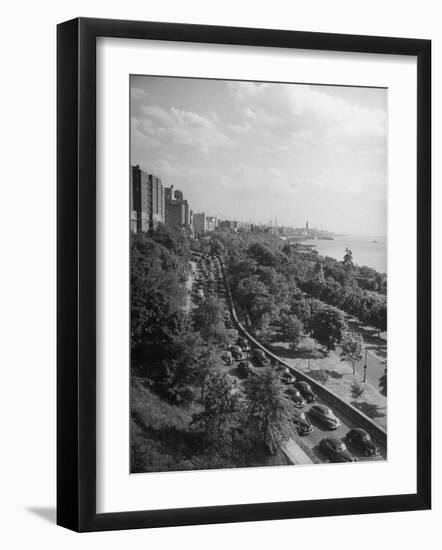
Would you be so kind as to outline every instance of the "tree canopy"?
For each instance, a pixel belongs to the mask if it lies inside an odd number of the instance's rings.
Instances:
[[[249,429],[256,439],[261,441],[273,454],[279,446],[293,435],[293,426],[294,406],[292,402],[285,394],[285,387],[281,382],[277,372],[272,367],[266,367],[260,376],[255,376],[248,381],[245,391],[248,407],[248,423]]]

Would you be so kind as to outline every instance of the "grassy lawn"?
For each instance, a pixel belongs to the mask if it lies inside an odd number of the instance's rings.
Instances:
[[[194,469],[196,466],[194,458],[200,445],[200,434],[191,429],[190,425],[193,415],[201,410],[201,405],[195,401],[186,407],[172,405],[155,394],[149,388],[144,386],[141,379],[136,378],[132,381],[131,396],[131,432],[132,472],[180,470]]]
[[[250,467],[284,465],[290,464],[282,451],[278,451],[274,456],[257,449],[252,455],[244,456],[238,456],[234,459],[210,455],[205,451],[203,437],[192,425],[192,416],[201,411],[203,407],[199,400],[200,388],[195,388],[196,400],[192,401],[187,405],[175,405],[171,404],[154,393],[140,377],[133,377],[131,391],[131,473],[147,472],[176,471],[215,468]],[[218,367],[227,374],[234,366],[227,366],[220,360]],[[238,386],[242,387],[243,380],[237,379]],[[235,374],[229,373],[232,379],[236,378]]]

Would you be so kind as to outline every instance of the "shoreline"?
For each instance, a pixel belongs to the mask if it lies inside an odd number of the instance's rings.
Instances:
[[[292,240],[293,244],[300,245],[317,253],[322,258],[328,257],[340,262],[345,254],[345,249],[348,248],[352,251],[354,265],[360,268],[365,267],[370,268],[380,275],[387,275],[387,263],[386,259],[387,255],[386,245],[386,241],[382,242],[385,237],[357,237],[342,235],[336,235],[333,240],[325,239],[312,239]],[[385,256],[385,268],[380,270],[379,265],[382,261],[383,256]],[[373,250],[368,249],[370,246],[377,247]],[[381,248],[385,244],[385,251]]]

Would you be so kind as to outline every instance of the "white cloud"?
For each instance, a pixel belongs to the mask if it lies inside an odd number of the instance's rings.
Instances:
[[[206,154],[210,153],[213,149],[232,145],[232,141],[216,122],[217,117],[212,115],[210,118],[203,116],[197,113],[172,107],[169,110],[153,105],[141,107],[142,116],[136,119],[135,127],[143,134],[150,136],[165,145],[173,144],[179,146],[183,146],[194,147],[201,152]]]
[[[233,83],[229,87],[240,114],[257,125],[265,126],[271,131],[285,132],[292,135],[299,133],[302,140],[306,137],[304,132],[309,132],[309,137],[322,141],[351,138],[386,137],[386,114],[383,110],[363,107],[346,99],[327,94],[326,87],[314,87],[307,85],[290,85],[243,83]]]
[[[141,88],[135,86],[131,86],[131,91],[130,89],[131,95],[131,100],[134,101],[146,101],[150,99],[150,94],[146,91]]]

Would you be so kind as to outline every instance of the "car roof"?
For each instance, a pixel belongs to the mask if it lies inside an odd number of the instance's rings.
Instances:
[[[314,409],[320,410],[326,412],[330,412],[331,410],[328,406],[320,404],[316,404],[311,407],[312,408],[316,408]]]
[[[330,436],[325,438],[324,437],[323,441],[328,441],[334,445],[336,446],[341,444],[342,442],[341,440],[335,437]]]
[[[361,435],[368,435],[368,432],[365,430],[361,428],[354,428],[352,431],[357,433]]]

